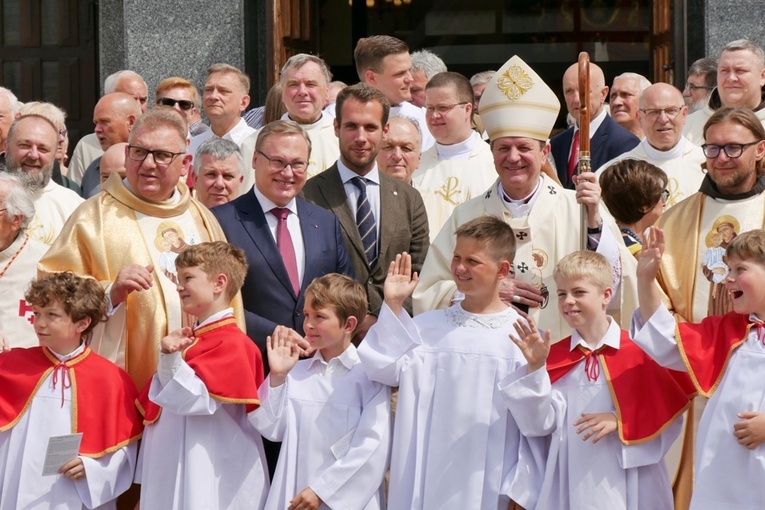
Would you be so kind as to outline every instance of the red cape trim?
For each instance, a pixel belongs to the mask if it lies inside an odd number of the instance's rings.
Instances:
[[[676,329],[676,338],[680,352],[694,385],[703,396],[708,397],[716,390],[722,378],[733,351],[746,341],[752,325],[746,315],[730,312],[722,316],[711,316],[703,319],[701,323],[678,323]]]
[[[249,338],[238,328],[235,317],[228,317],[212,323],[196,330],[194,342],[182,352],[182,357],[204,383],[211,397],[223,403],[232,404],[245,404],[248,414],[259,407],[258,389],[264,379],[264,367],[260,352]],[[156,422],[160,418],[161,408],[149,399],[151,380],[143,388],[136,404],[144,417],[144,424],[148,425]]]
[[[666,369],[660,366],[643,352],[630,338],[628,332],[621,330],[619,350],[605,345],[595,352],[602,365],[616,411],[620,439],[625,444],[635,444],[650,441],[656,437],[680,415],[686,410],[695,391],[688,374]],[[579,364],[586,357],[586,350],[580,347],[570,351],[570,336],[552,346],[547,361],[547,371],[553,384]]]
[[[68,367],[71,382],[72,432],[81,432],[83,436],[79,453],[83,456],[97,458],[113,452],[140,438],[142,431],[141,417],[134,404],[137,393],[134,383],[125,371],[93,352],[88,346],[83,353],[63,363]],[[15,426],[29,408],[36,393],[55,367],[60,364],[59,360],[45,348],[35,347],[27,349],[19,348],[0,354],[0,401],[0,431],[5,431]]]

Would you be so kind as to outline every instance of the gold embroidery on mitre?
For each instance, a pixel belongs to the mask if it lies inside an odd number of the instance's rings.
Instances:
[[[517,100],[532,88],[533,84],[531,77],[520,67],[515,65],[509,67],[505,73],[498,79],[497,86],[510,100]]]

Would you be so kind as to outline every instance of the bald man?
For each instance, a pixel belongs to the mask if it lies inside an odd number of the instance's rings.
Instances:
[[[609,116],[604,106],[609,91],[602,69],[595,64],[590,63],[590,88],[588,100],[590,119],[589,128],[592,169],[598,168],[606,162],[635,147],[640,141],[636,136],[622,127]],[[575,125],[551,138],[551,150],[556,166],[560,182],[568,189],[575,189],[572,180],[578,158],[578,136],[580,101],[578,83],[578,64],[573,64],[565,72],[563,78],[563,90],[569,114],[575,119]]]
[[[135,122],[142,113],[140,103],[136,101],[134,97],[126,93],[116,92],[101,97],[94,110],[95,133],[101,148],[105,151],[115,144],[127,142],[131,130]],[[100,172],[101,156],[91,163],[83,176],[81,184],[84,196],[88,198],[98,193],[100,186]]]
[[[100,183],[96,190],[96,192],[100,191],[100,186],[109,178],[112,173],[117,173],[124,178],[126,170],[125,169],[125,162],[127,142],[121,142],[113,145],[105,151],[101,159],[100,168]]]
[[[638,146],[603,165],[597,172],[598,175],[617,161],[630,158],[647,161],[663,170],[668,176],[667,188],[669,195],[665,206],[668,208],[697,192],[705,175],[701,165],[706,161],[701,147],[682,136],[688,112],[682,92],[673,86],[666,83],[658,83],[647,87],[638,99],[639,121],[645,137]]]

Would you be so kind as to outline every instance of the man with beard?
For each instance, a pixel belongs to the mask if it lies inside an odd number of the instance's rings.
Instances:
[[[58,131],[48,119],[39,115],[27,115],[19,118],[11,125],[5,145],[6,171],[19,177],[28,191],[33,197],[36,213],[27,230],[30,236],[46,244],[51,245],[72,213],[83,201],[78,194],[55,183],[51,178],[58,142]]]

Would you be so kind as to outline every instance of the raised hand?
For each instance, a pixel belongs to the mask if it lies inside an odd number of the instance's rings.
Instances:
[[[658,273],[665,246],[664,239],[664,232],[657,227],[652,226],[646,229],[647,234],[643,236],[645,243],[642,249],[637,255],[638,264],[637,269],[637,275],[639,279],[647,281],[655,279]]]
[[[162,339],[160,343],[160,349],[163,354],[170,354],[176,352],[181,351],[193,343],[194,339],[192,335],[192,329],[189,327],[183,327],[173,331]]]
[[[153,279],[151,274],[154,268],[152,264],[144,266],[137,264],[132,264],[122,268],[118,273],[111,287],[110,293],[110,297],[113,308],[123,302],[131,292],[150,289],[153,284]]]
[[[585,441],[594,436],[592,443],[595,444],[608,434],[614,432],[618,426],[616,417],[614,413],[583,413],[581,417],[573,423],[573,426],[581,426],[576,430],[577,434],[585,433],[581,440]]]
[[[383,286],[385,303],[390,307],[394,314],[398,315],[404,302],[413,292],[419,280],[416,272],[412,274],[412,265],[411,256],[406,252],[397,255],[395,260],[390,263],[387,276]]]
[[[526,316],[527,323],[522,320],[517,320],[514,325],[517,337],[511,334],[508,336],[520,349],[527,362],[529,373],[545,366],[546,360],[549,354],[551,342],[550,329],[546,330],[543,338],[533,321],[530,317]]]
[[[270,369],[270,387],[277,387],[284,383],[287,375],[297,362],[300,354],[300,348],[292,335],[293,330],[284,326],[277,326],[272,335],[267,337],[267,353]]]

